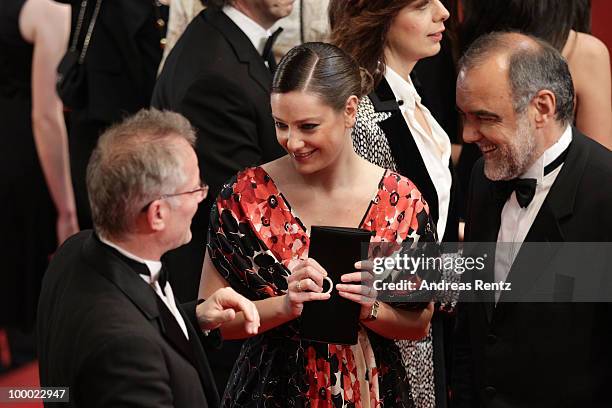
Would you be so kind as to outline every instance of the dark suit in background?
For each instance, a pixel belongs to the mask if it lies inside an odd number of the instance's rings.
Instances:
[[[462,303],[459,307],[454,376],[454,407],[610,407],[609,387],[612,362],[612,307],[610,303],[529,303],[507,302],[503,293],[497,306],[492,296],[479,303]],[[564,164],[528,233],[525,242],[612,242],[612,153],[574,129],[573,138]],[[474,167],[468,201],[466,242],[496,242],[501,220],[501,213],[507,197],[499,192],[504,182],[492,182],[484,176],[482,158]],[[549,245],[550,253],[541,258],[539,267],[534,267],[532,254],[523,245],[506,279],[513,284],[512,296],[521,296],[522,290],[531,288],[547,274],[555,273],[553,264],[559,257],[567,255]],[[576,264],[585,270],[595,264],[581,258]],[[489,256],[491,276],[495,256]]]
[[[197,294],[205,250],[210,209],[223,183],[243,168],[264,163],[286,154],[276,140],[275,129],[270,106],[270,91],[272,76],[262,58],[248,38],[233,21],[218,9],[208,8],[197,16],[188,27],[170,54],[156,85],[152,101],[154,107],[179,112],[190,121],[197,131],[196,151],[203,180],[211,186],[208,198],[201,203],[192,223],[193,238],[189,244],[168,253],[164,259],[171,271],[181,271],[171,275],[171,282],[180,300],[193,299]],[[210,355],[219,388],[223,390],[242,342],[225,342],[223,352]]]
[[[203,338],[193,327],[198,327],[195,315],[195,302],[179,308],[188,330],[189,341],[184,335],[175,319],[159,298],[119,252],[104,244],[90,231],[83,231],[68,240],[56,254],[45,276],[39,305],[38,336],[41,386],[64,386],[71,384],[69,403],[46,404],[46,406],[95,407],[218,407],[219,399],[208,363],[200,343]]]
[[[107,127],[123,118],[149,105],[162,52],[160,45],[161,34],[156,22],[158,15],[157,6],[150,0],[111,1],[102,0],[99,14],[95,24],[84,64],[87,77],[87,101],[85,106],[70,112],[69,142],[71,169],[80,227],[88,229],[92,226],[85,181],[87,163],[100,135]],[[74,31],[82,0],[55,0],[72,5],[72,34]],[[88,0],[86,17],[81,30],[81,45],[97,0]]]

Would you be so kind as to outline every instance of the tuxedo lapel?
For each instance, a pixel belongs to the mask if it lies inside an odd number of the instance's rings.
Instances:
[[[197,368],[197,366],[192,346],[179,325],[176,319],[160,297],[156,295],[156,300],[160,314],[160,325],[162,334],[175,349]]]
[[[487,180],[488,185],[486,195],[485,210],[481,215],[482,221],[478,224],[484,226],[481,231],[477,231],[475,241],[485,243],[496,243],[501,222],[501,213],[504,205],[507,199],[507,184],[502,181],[497,181],[493,182]],[[494,272],[496,253],[496,245],[494,244],[489,246],[485,246],[485,252],[487,255],[485,273],[483,280],[487,282],[494,282]],[[495,309],[495,294],[491,291],[479,292],[483,299],[483,304],[488,322],[491,323]]]
[[[193,325],[190,323],[190,319],[184,311],[182,307],[178,307],[181,315],[186,323],[191,348],[194,357],[193,361],[198,371],[202,385],[209,407],[213,408],[219,406],[219,396],[216,385],[214,382],[214,377],[203,348],[200,339],[201,334],[197,332]]]
[[[507,183],[502,181],[491,181],[484,175],[484,161],[482,157],[474,166],[471,182],[469,200],[467,209],[468,218],[466,228],[466,249],[470,248],[473,253],[464,250],[465,256],[477,257],[484,256],[485,268],[480,272],[475,274],[474,279],[481,279],[486,282],[494,282],[495,252],[498,234],[501,222],[501,213],[508,196],[507,191]],[[481,304],[484,310],[487,321],[491,322],[495,308],[495,302],[494,293],[490,291],[475,291],[474,296],[477,302]]]
[[[158,327],[162,335],[168,342],[173,347],[188,361],[196,368],[201,378],[208,373],[203,372],[199,363],[196,358],[194,342],[193,346],[185,336],[177,321],[163,301],[155,292],[121,257],[114,249],[105,245],[92,233],[83,246],[83,256],[87,263],[110,281],[132,301],[151,323]],[[195,332],[190,334],[191,341],[198,341]],[[191,326],[189,321],[183,315],[187,328]]]
[[[257,51],[249,39],[231,19],[221,11],[210,8],[203,12],[202,16],[223,35],[232,47],[239,61],[244,64],[248,65],[248,70],[250,77],[262,87],[264,91],[270,92],[272,77],[270,71],[266,66],[263,58]]]
[[[577,189],[587,163],[589,155],[584,143],[583,136],[574,129],[572,142],[569,148],[565,163],[552,186],[526,237],[524,242],[536,242],[543,243],[534,249],[523,246],[517,255],[516,259],[509,273],[507,281],[512,282],[513,287],[529,289],[547,267],[557,252],[559,246],[550,244],[557,242],[564,242],[565,238],[561,226],[562,220],[572,215],[577,195]],[[501,300],[507,298],[510,294],[502,294]]]
[[[159,316],[159,312],[156,300],[157,295],[147,283],[113,252],[112,248],[105,245],[91,232],[90,236],[86,238],[86,242],[84,243],[82,255],[85,262],[103,276],[114,284],[145,316],[148,320],[155,321]]]
[[[388,82],[383,78],[375,90],[369,96],[376,112],[391,112],[390,117],[378,123],[388,141],[398,172],[412,181],[417,187],[428,203],[432,219],[436,224],[439,216],[437,192],[416,144]]]

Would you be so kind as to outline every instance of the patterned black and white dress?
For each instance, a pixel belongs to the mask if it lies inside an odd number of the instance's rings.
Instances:
[[[446,385],[439,373],[434,375],[434,361],[444,361],[444,348],[435,349],[438,356],[434,358],[433,332],[436,332],[432,323],[429,333],[424,339],[418,341],[396,340],[401,353],[402,360],[408,376],[414,406],[418,408],[432,408],[444,404],[436,400],[436,393],[446,392]],[[362,98],[358,110],[356,122],[352,134],[354,149],[360,156],[377,165],[400,173],[402,166],[398,166],[397,160],[392,151],[388,136],[384,131],[380,124],[392,117],[394,109],[388,101],[380,102],[378,95],[374,93]],[[453,311],[458,297],[458,292],[442,292],[437,294],[437,313],[447,313]],[[444,281],[456,281],[457,275],[450,271],[442,271]],[[380,105],[387,105],[385,110],[377,110],[371,98],[376,98]],[[406,134],[400,137],[412,137],[406,126]],[[397,102],[395,104],[398,112]],[[434,380],[438,381],[437,386]]]

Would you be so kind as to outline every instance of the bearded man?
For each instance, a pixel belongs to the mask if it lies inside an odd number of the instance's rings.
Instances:
[[[461,59],[457,85],[457,105],[464,119],[463,140],[478,145],[484,155],[473,168],[469,194],[465,241],[498,243],[483,274],[489,281],[512,283],[512,292],[494,291],[485,295],[473,294],[459,306],[453,370],[453,407],[601,407],[609,405],[608,380],[612,357],[611,303],[596,302],[571,303],[575,280],[594,269],[595,259],[571,259],[573,254],[558,250],[559,243],[612,242],[612,153],[573,128],[574,94],[571,76],[565,61],[554,48],[535,38],[515,33],[492,33],[477,40]],[[573,269],[574,277],[562,276],[553,266],[562,258],[582,266]],[[550,278],[553,289],[553,300],[535,300],[535,290]],[[542,254],[534,254],[534,243],[546,243]],[[502,243],[510,243],[510,250],[502,250]],[[475,273],[465,279],[480,278]]]

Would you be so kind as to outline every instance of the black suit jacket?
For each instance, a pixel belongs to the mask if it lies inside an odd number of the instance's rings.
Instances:
[[[190,340],[185,337],[173,316],[153,290],[120,255],[97,239],[91,231],[84,231],[71,238],[58,250],[44,278],[39,307],[37,334],[41,386],[70,386],[70,406],[79,407],[141,406],[146,407],[218,407],[219,399],[208,363],[200,342],[202,336],[195,329],[195,302],[180,310],[188,329]]]
[[[438,199],[436,190],[421,155],[401,112],[397,101],[387,81],[383,78],[374,91],[368,94],[376,112],[387,112],[392,113],[390,117],[378,123],[387,138],[398,172],[402,175],[409,178],[417,187],[428,203],[432,219],[436,224],[439,216]],[[451,161],[449,159],[449,166],[453,180],[451,191],[448,216],[444,237],[438,237],[445,242],[458,242],[458,223],[459,217],[457,195],[457,183],[454,169]]]
[[[264,163],[286,154],[276,140],[275,129],[270,106],[270,91],[272,76],[261,57],[246,35],[220,10],[209,8],[198,15],[187,28],[170,54],[156,85],[152,101],[153,106],[178,112],[187,117],[197,131],[196,149],[202,178],[210,187],[209,196],[201,205],[192,223],[193,239],[190,245],[194,249],[189,252],[189,247],[181,249],[191,264],[183,264],[181,269],[189,268],[190,281],[177,286],[180,298],[188,290],[197,291],[211,206],[224,182],[243,168]]]
[[[540,242],[537,257],[529,247],[522,245],[508,276],[513,292],[503,292],[496,307],[493,295],[470,293],[459,306],[453,376],[454,407],[610,407],[609,395],[610,367],[612,363],[612,308],[610,303],[572,303],[559,301],[536,303],[520,302],[547,277],[558,278],[556,266],[575,261],[578,274],[591,269],[600,260],[572,259],[572,255],[559,250],[558,242],[612,242],[612,153],[574,129],[573,138],[564,164],[527,235],[525,242]],[[469,195],[466,240],[473,242],[496,242],[501,220],[501,212],[507,196],[500,194],[504,182],[493,182],[484,177],[483,158],[474,167]],[[494,253],[488,260],[484,275],[493,276]],[[475,276],[465,276],[466,280],[472,280]],[[608,258],[603,264],[611,265]]]
[[[276,140],[275,129],[270,107],[270,91],[272,76],[261,57],[246,35],[223,12],[210,7],[198,15],[188,27],[170,54],[156,85],[152,101],[153,106],[178,112],[186,116],[197,130],[197,144],[196,149],[203,178],[211,187],[211,199],[215,196],[224,182],[243,168],[263,163],[279,157],[285,153]]]

